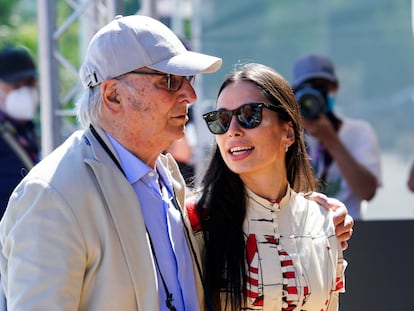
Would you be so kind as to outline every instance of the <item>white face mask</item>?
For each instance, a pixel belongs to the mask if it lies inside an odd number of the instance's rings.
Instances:
[[[12,118],[19,120],[29,120],[33,119],[36,111],[37,105],[37,92],[35,88],[25,86],[14,90],[8,93],[5,99],[5,113]]]

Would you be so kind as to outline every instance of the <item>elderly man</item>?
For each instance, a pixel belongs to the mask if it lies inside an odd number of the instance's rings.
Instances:
[[[170,29],[154,19],[143,16],[119,17],[101,29],[91,41],[83,64],[80,70],[80,77],[87,90],[79,105],[79,119],[88,129],[73,134],[66,142],[37,165],[17,188],[12,196],[5,218],[0,228],[2,251],[1,272],[10,310],[154,310],[174,307],[178,310],[198,310],[203,298],[200,276],[200,264],[193,247],[192,235],[182,227],[187,223],[183,214],[184,186],[175,161],[169,156],[160,155],[173,141],[183,136],[187,115],[187,105],[196,101],[196,94],[191,84],[195,74],[214,72],[220,68],[222,59],[188,51]]]

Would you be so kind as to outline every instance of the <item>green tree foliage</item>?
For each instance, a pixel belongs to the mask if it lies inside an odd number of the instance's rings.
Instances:
[[[0,0],[0,48],[9,45],[22,45],[27,47],[31,51],[35,58],[37,58],[37,34],[36,11],[36,1],[26,0],[17,1],[13,0]]]
[[[5,25],[9,24],[9,20],[11,15],[11,12],[13,8],[16,3],[16,1],[10,0],[0,0],[0,9],[1,7],[0,14],[0,25]]]
[[[9,45],[24,45],[31,51],[36,59],[37,55],[39,40],[38,36],[37,9],[37,0],[0,0],[0,48]],[[79,66],[79,51],[78,24],[75,23],[70,26],[62,37],[60,48],[63,52],[64,56],[76,66]],[[57,4],[57,24],[59,25],[64,21],[73,13],[73,9],[69,6],[65,0],[55,0]],[[136,0],[124,0],[122,3],[122,11],[124,15],[134,14],[140,7],[140,1]]]

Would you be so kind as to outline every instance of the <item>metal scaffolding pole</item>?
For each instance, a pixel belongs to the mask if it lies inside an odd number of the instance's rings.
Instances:
[[[57,71],[57,66],[54,60],[53,54],[56,49],[56,40],[53,39],[54,27],[56,23],[56,11],[54,7],[56,5],[54,1],[42,0],[38,0],[38,16],[39,38],[39,73],[41,110],[41,137],[42,155],[44,156],[50,152],[57,144],[57,139],[56,134],[59,120],[55,120],[54,115],[55,104],[58,103],[59,94],[58,87],[57,79],[53,78],[58,76]]]
[[[63,119],[65,116],[73,114],[73,111],[67,111],[63,108],[82,90],[77,78],[78,68],[69,61],[59,49],[60,47],[59,42],[66,31],[73,23],[80,23],[78,29],[79,33],[78,38],[79,56],[83,58],[87,44],[92,36],[98,29],[111,20],[117,15],[121,13],[121,0],[66,0],[62,1],[48,0],[38,0],[37,4],[39,35],[39,80],[41,111],[41,137],[42,157],[46,156],[64,140]],[[62,84],[63,78],[61,75],[64,70],[75,76],[73,86],[64,94],[62,94]],[[63,20],[57,16],[57,8],[58,4],[68,6],[72,13],[59,25],[57,25],[57,20]]]
[[[123,0],[37,0],[38,24],[39,43],[38,48],[40,104],[41,140],[41,156],[44,157],[54,150],[73,130],[77,129],[77,125],[68,121],[67,116],[74,116],[73,103],[77,101],[77,97],[83,90],[78,78],[78,65],[73,64],[65,55],[65,51],[61,51],[63,39],[70,28],[73,33],[73,27],[76,23],[78,33],[77,42],[79,64],[83,60],[89,41],[99,28],[111,21],[117,15],[123,13]],[[185,2],[191,3],[191,0],[164,0],[163,4],[156,0],[137,0],[141,8],[139,13],[158,19],[158,10],[162,5],[166,5],[168,1],[173,4],[170,14],[173,23],[172,28],[179,35],[183,36],[183,17],[181,12]],[[198,50],[198,33],[196,33],[196,50]],[[63,10],[68,16],[59,16]]]

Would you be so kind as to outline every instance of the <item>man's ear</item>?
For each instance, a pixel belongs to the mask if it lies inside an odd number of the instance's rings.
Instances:
[[[115,79],[110,79],[102,82],[101,87],[101,92],[103,103],[104,108],[108,109],[114,113],[118,112],[122,109],[122,105],[120,105],[119,85],[119,81]]]

